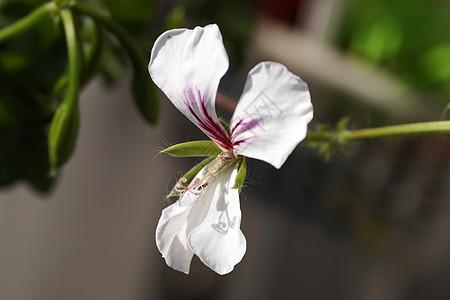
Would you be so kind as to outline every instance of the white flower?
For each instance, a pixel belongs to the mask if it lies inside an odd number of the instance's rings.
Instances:
[[[198,256],[203,263],[219,274],[229,273],[242,258],[246,250],[246,240],[240,229],[241,215],[238,190],[233,188],[237,172],[237,158],[241,155],[266,161],[279,169],[297,145],[306,136],[307,126],[314,114],[307,85],[298,77],[287,70],[283,65],[273,62],[261,62],[250,71],[241,97],[230,123],[230,135],[223,127],[219,121],[215,112],[215,100],[219,81],[228,69],[228,58],[222,42],[222,36],[216,24],[192,29],[176,29],[165,32],[157,39],[152,50],[149,66],[149,71],[153,80],[179,110],[210,137],[224,152],[200,172],[186,189],[180,183],[176,186],[181,195],[178,201],[163,210],[156,232],[156,242],[159,250],[169,266],[184,273],[189,273],[190,263],[194,254]]]

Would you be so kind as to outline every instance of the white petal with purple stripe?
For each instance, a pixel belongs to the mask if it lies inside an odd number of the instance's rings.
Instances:
[[[228,68],[228,58],[222,42],[222,37],[216,24],[203,27],[197,27],[192,30],[184,29],[176,29],[165,32],[156,40],[152,51],[148,69],[153,80],[175,106],[224,150],[232,149],[230,139],[218,120],[215,110],[215,101],[217,90],[220,80]]]
[[[286,67],[278,63],[272,62],[262,62],[253,68],[249,73],[243,92],[231,121],[232,139],[234,154],[241,155],[266,161],[279,169],[300,141],[306,136],[307,126],[313,116],[313,109],[308,88],[305,82],[295,75],[288,71]]]

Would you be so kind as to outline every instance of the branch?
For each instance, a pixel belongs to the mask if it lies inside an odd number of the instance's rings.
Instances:
[[[324,142],[332,140],[337,136],[345,143],[359,140],[363,140],[384,138],[401,137],[423,135],[450,135],[450,121],[437,121],[435,122],[427,122],[406,124],[373,128],[355,130],[351,131],[347,130],[340,131],[308,132],[305,142]]]
[[[57,9],[57,5],[53,2],[49,2],[39,7],[29,14],[15,22],[5,27],[0,30],[0,43],[14,36],[22,33],[30,29],[39,22],[50,13]]]

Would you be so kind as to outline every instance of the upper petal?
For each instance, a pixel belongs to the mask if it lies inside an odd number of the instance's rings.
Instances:
[[[203,27],[196,27],[192,30],[184,29],[177,29],[166,31],[156,41],[152,49],[149,67],[149,71],[153,80],[174,105],[224,150],[231,150],[231,143],[228,135],[219,122],[215,110],[215,99],[220,80],[227,70],[229,64],[227,55],[222,40],[222,36],[216,24]]]
[[[281,64],[273,62],[262,62],[254,67],[249,73],[243,92],[231,121],[231,132],[234,151],[234,155],[243,155],[265,161],[279,169],[299,142],[305,138],[307,131],[307,125],[313,117],[313,109],[307,84],[297,76],[290,72]]]
[[[222,174],[215,180],[215,185],[211,187],[209,196],[211,197],[209,210],[203,222],[189,234],[188,239],[189,245],[202,262],[217,273],[222,275],[231,272],[236,264],[240,262],[246,251],[246,241],[244,236],[240,229],[241,215],[238,190],[232,188],[234,184],[237,172],[237,167],[232,170],[228,170]]]

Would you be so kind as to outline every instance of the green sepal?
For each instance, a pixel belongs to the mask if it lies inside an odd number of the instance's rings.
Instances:
[[[242,160],[241,160],[238,172],[236,178],[234,186],[233,185],[232,189],[238,189],[239,195],[241,191],[245,180],[246,174],[246,160],[244,156],[242,156]]]
[[[56,112],[51,123],[48,138],[48,146],[49,160],[52,174],[55,174],[58,168],[68,160],[72,154],[74,150],[78,133],[79,119],[78,107],[76,105],[72,106],[66,105],[63,103]]]
[[[348,117],[343,117],[337,122],[336,127],[336,131],[339,133],[343,131],[346,131],[348,127],[348,125],[350,118]]]
[[[159,105],[157,93],[156,89],[154,85],[151,81],[148,74],[143,72],[135,71],[132,79],[131,86],[134,102],[140,114],[149,124],[154,125],[157,121]]]
[[[323,155],[327,162],[335,152],[338,151],[342,154],[345,154],[345,150],[348,142],[345,138],[345,134],[349,131],[347,130],[349,119],[348,117],[344,117],[339,120],[336,125],[334,129],[328,125],[320,124],[317,127],[317,132],[322,133],[329,134],[330,138],[326,140],[320,141],[308,142],[309,145],[317,149],[318,149],[319,153]]]
[[[215,156],[210,156],[199,163],[191,169],[186,173],[185,173],[183,177],[187,180],[184,184],[186,187],[191,183],[194,178],[203,168],[204,167],[211,162],[217,157]],[[167,198],[180,195],[179,194],[179,193],[175,191],[174,187],[169,194],[165,197]]]
[[[194,141],[192,142],[188,142],[175,145],[161,151],[160,153],[165,153],[177,157],[181,157],[204,156],[216,156],[223,151],[212,141]]]

